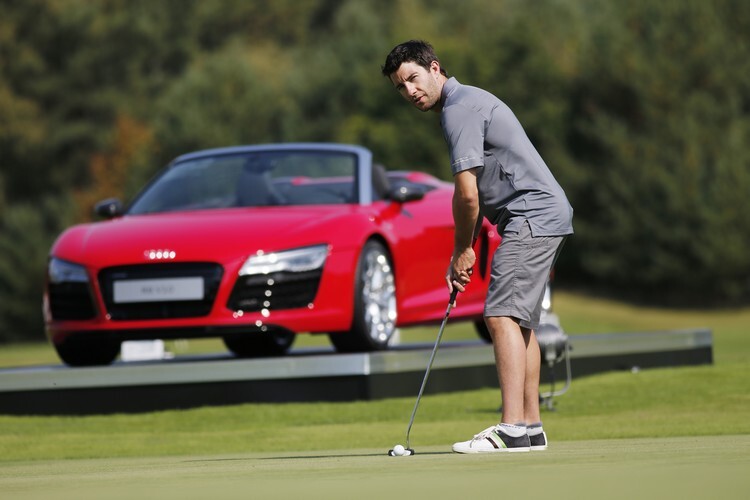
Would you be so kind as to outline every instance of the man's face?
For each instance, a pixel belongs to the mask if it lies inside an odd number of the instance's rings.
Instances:
[[[403,97],[415,106],[422,111],[428,111],[432,109],[439,110],[439,106],[435,107],[440,103],[442,88],[440,68],[438,61],[433,61],[429,69],[427,69],[413,62],[406,62],[402,63],[398,70],[390,75],[390,79],[395,87]]]

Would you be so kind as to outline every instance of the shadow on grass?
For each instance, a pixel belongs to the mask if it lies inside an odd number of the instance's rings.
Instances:
[[[201,463],[220,462],[249,461],[264,460],[268,461],[281,460],[299,460],[322,459],[353,458],[367,458],[383,456],[389,456],[387,450],[382,453],[343,453],[329,454],[307,455],[274,456],[270,457],[251,457],[229,458],[200,459],[194,460],[187,460],[183,463]],[[450,455],[454,452],[446,451],[433,451],[421,453],[417,451],[412,456],[419,455],[423,456],[444,455]]]
[[[350,454],[339,454],[321,455],[297,456],[275,457],[267,457],[261,459],[263,460],[286,460],[309,459],[338,458],[367,457],[389,456],[387,449],[384,453]],[[428,452],[420,453],[416,450],[414,454],[409,456],[421,455],[425,456],[430,455],[441,455],[454,454],[451,452]],[[399,457],[403,459],[407,457]]]

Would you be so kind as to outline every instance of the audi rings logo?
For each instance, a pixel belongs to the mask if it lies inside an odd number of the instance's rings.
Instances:
[[[144,250],[144,256],[149,260],[173,260],[176,256],[176,252],[172,250],[164,249],[153,249],[151,250]]]

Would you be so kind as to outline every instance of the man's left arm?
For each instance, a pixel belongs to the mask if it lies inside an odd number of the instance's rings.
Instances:
[[[457,173],[454,177],[454,191],[452,203],[452,207],[455,230],[453,255],[446,278],[450,291],[455,286],[463,293],[464,288],[470,281],[470,274],[476,260],[472,245],[476,228],[480,219],[479,208],[479,200],[476,173],[475,169],[468,169]]]

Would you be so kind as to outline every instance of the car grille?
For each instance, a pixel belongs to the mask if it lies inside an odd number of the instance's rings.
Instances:
[[[209,314],[213,305],[224,272],[220,265],[209,263],[161,263],[107,268],[99,272],[99,281],[107,311],[112,320],[136,320],[181,318],[205,316]],[[204,281],[204,298],[200,300],[123,303],[115,303],[113,296],[113,282],[120,280],[174,278],[186,278],[189,277],[201,277]]]
[[[64,283],[54,284],[50,283],[48,287],[48,293],[50,312],[54,320],[85,320],[94,318],[96,314],[95,306],[90,291],[88,283]]]
[[[281,272],[262,275],[240,276],[233,290],[227,305],[231,310],[248,312],[259,311],[266,309],[273,310],[306,307],[314,300],[322,274],[322,269],[305,272]]]

